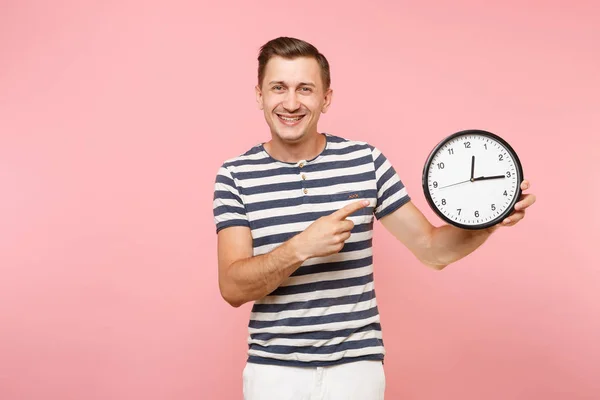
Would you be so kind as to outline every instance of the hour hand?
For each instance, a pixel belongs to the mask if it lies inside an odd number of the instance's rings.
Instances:
[[[483,176],[475,178],[473,178],[473,181],[489,180],[494,179],[500,179],[505,178],[505,175],[497,175],[493,176],[488,176],[490,177]]]

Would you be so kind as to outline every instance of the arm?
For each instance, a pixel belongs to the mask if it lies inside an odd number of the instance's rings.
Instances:
[[[301,265],[303,261],[290,243],[285,243],[268,254],[253,257],[253,241],[245,206],[240,195],[239,189],[232,174],[224,164],[219,170],[216,178],[213,205],[214,216],[218,234],[218,279],[221,295],[231,306],[238,307],[246,302],[264,297],[276,288]]]
[[[382,218],[381,221],[385,228],[408,248],[423,264],[440,270],[470,254],[484,243],[495,230],[502,226],[513,226],[524,217],[525,209],[535,202],[535,195],[528,194],[522,196],[521,200],[515,205],[516,210],[503,223],[484,230],[464,230],[448,224],[438,227],[433,226],[413,203],[409,202],[395,211]],[[529,181],[523,181],[521,188],[524,190],[529,188]]]
[[[368,202],[358,201],[349,204],[327,216],[322,217],[308,226],[304,231],[294,236],[268,253],[261,255],[253,256],[252,240],[250,229],[244,226],[233,226],[219,231],[218,243],[219,286],[223,298],[234,307],[238,307],[247,302],[259,299],[264,297],[273,291],[309,258],[322,257],[339,252],[349,237],[354,226],[353,221],[345,219],[356,211],[366,206]]]
[[[449,225],[434,227],[411,201],[380,220],[383,226],[412,252],[419,261],[426,265],[439,270],[471,253],[487,240],[494,229],[489,229],[478,231],[465,230]]]
[[[251,232],[248,227],[235,226],[220,231],[218,235],[218,259],[219,285],[222,296],[231,306],[238,307],[249,301],[262,298],[274,290],[301,265],[304,260],[295,247],[292,238],[269,253],[257,256],[253,256]]]

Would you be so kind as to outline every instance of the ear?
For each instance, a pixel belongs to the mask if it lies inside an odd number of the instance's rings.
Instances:
[[[330,87],[325,93],[325,100],[322,109],[322,113],[326,113],[331,104],[333,93],[333,91]]]
[[[256,85],[255,88],[256,99],[258,106],[260,110],[263,110],[264,107],[263,102],[263,98],[261,89],[259,85]]]

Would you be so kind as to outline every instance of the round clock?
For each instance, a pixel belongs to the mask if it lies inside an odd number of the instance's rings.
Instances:
[[[495,134],[481,130],[465,130],[450,135],[437,144],[428,157],[423,170],[422,183],[425,196],[430,206],[438,216],[448,223],[464,229],[485,229],[501,222],[514,210],[515,203],[519,200],[521,193],[520,185],[523,180],[523,170],[517,154],[507,142]]]

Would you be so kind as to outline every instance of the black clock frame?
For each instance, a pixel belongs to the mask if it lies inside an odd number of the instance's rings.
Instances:
[[[469,129],[454,133],[445,138],[437,144],[428,156],[423,169],[422,178],[422,183],[424,194],[429,205],[436,214],[442,219],[450,224],[463,229],[474,230],[479,230],[491,227],[501,222],[514,211],[514,206],[519,200],[522,194],[521,183],[523,180],[523,169],[519,158],[515,150],[502,138],[495,134],[484,130],[473,129]],[[475,225],[465,225],[452,220],[444,215],[435,204],[429,192],[428,179],[428,174],[432,159],[445,144],[457,137],[469,135],[486,136],[502,144],[507,150],[513,158],[517,172],[517,190],[516,194],[507,208],[502,214],[490,221]]]

